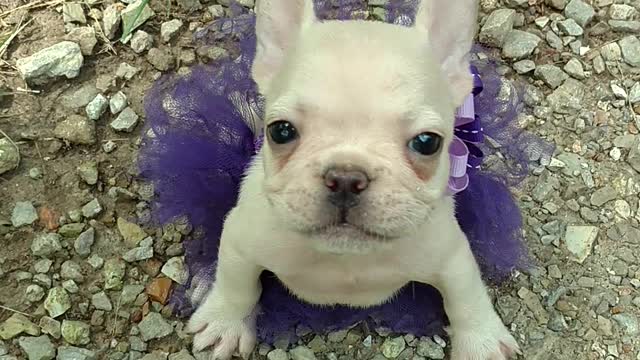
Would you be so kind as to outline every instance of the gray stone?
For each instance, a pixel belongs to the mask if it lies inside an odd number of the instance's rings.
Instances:
[[[106,261],[104,265],[103,274],[105,284],[104,287],[106,290],[115,289],[120,289],[122,286],[122,281],[124,277],[126,270],[126,263],[125,263],[119,259],[115,258]]]
[[[82,223],[69,223],[71,224],[66,224],[61,227],[58,231],[58,234],[66,238],[71,238],[79,236],[80,234],[84,229],[84,224]]]
[[[567,0],[546,0],[546,3],[557,10],[562,10],[566,7],[567,3]]]
[[[153,45],[153,37],[149,34],[141,30],[135,32],[131,40],[131,48],[135,53],[140,54],[150,49]]]
[[[564,10],[564,14],[565,16],[574,20],[583,28],[592,20],[595,15],[595,11],[592,6],[588,4],[581,0],[571,0],[567,5]]]
[[[49,259],[42,259],[37,261],[36,261],[34,265],[34,270],[38,273],[48,273],[53,263],[53,261]]]
[[[99,215],[102,211],[103,209],[98,199],[94,199],[82,207],[82,213],[85,218],[90,219],[94,218]]]
[[[285,350],[279,349],[273,349],[275,350],[271,351],[267,354],[267,359],[270,360],[289,360],[289,355]]]
[[[123,259],[129,263],[146,260],[152,258],[154,254],[153,247],[137,247],[128,251],[123,255]]]
[[[91,255],[87,260],[87,261],[91,267],[95,269],[99,269],[103,266],[104,262],[104,259],[103,259],[97,255],[93,254],[95,255]]]
[[[635,67],[640,66],[640,40],[635,36],[627,36],[619,41],[620,46],[623,58],[627,64]]]
[[[95,240],[95,232],[94,228],[89,228],[89,229],[80,234],[76,239],[74,243],[74,248],[77,254],[82,257],[88,257],[91,252],[91,247]]]
[[[131,80],[139,71],[139,69],[124,62],[118,66],[117,72],[116,70],[116,75],[118,78],[122,78],[126,80]]]
[[[136,300],[137,296],[143,292],[145,288],[143,285],[125,285],[122,290],[120,298],[117,301],[123,305],[127,305],[132,303]]]
[[[628,33],[635,34],[640,33],[640,21],[617,20],[609,20],[608,23],[609,26],[613,31],[621,33]]]
[[[632,168],[638,172],[640,172],[640,136],[636,136],[634,141],[630,148],[627,158],[627,162],[630,164]]]
[[[9,340],[19,335],[24,334],[35,336],[40,336],[40,331],[39,327],[31,322],[27,317],[23,315],[18,313],[14,313],[13,315],[3,322],[0,326],[0,338],[5,340]]]
[[[631,88],[629,92],[628,99],[628,101],[632,104],[634,104],[640,102],[640,82],[636,82]],[[620,147],[621,146],[613,144],[616,146]],[[627,146],[625,147],[630,147],[630,144]]]
[[[547,100],[552,109],[557,113],[564,114],[569,114],[582,109],[585,92],[585,86],[579,81],[569,78],[551,94],[547,98]]]
[[[128,221],[123,218],[117,218],[117,226],[120,233],[124,240],[125,244],[130,248],[137,247],[140,242],[144,239],[148,237],[147,233],[138,225],[134,223]]]
[[[162,273],[177,283],[183,285],[185,285],[188,279],[189,274],[188,269],[184,261],[184,257],[175,257],[168,260],[164,265],[161,270]]]
[[[46,335],[43,335],[38,337],[21,337],[19,340],[19,345],[26,354],[28,360],[53,360],[56,355],[56,349],[53,344]]]
[[[96,360],[98,359],[95,352],[82,348],[75,347],[71,346],[59,346],[58,351],[57,360]]]
[[[128,107],[123,110],[115,120],[110,123],[110,126],[113,130],[123,132],[131,132],[136,126],[138,122],[139,117],[134,110]]]
[[[119,91],[110,98],[109,103],[110,110],[113,115],[117,114],[124,110],[128,105],[128,101],[126,96],[123,92]]]
[[[44,308],[48,311],[50,318],[55,318],[63,314],[71,308],[71,300],[67,292],[64,288],[60,287],[55,287],[50,289],[44,303]]]
[[[535,62],[531,60],[526,59],[524,60],[520,60],[513,64],[513,67],[515,71],[519,74],[525,74],[535,70],[536,66]]]
[[[562,51],[564,47],[564,44],[561,38],[552,31],[550,30],[546,32],[545,37],[546,41],[548,42],[551,47],[559,51]]]
[[[95,121],[99,119],[105,112],[109,104],[109,100],[102,94],[98,94],[86,107],[85,111],[88,118]]]
[[[93,27],[88,26],[86,27],[81,27],[72,29],[64,38],[65,40],[74,42],[78,44],[81,50],[82,55],[87,56],[93,54],[94,49],[98,42],[95,31]]]
[[[28,301],[33,303],[41,301],[44,298],[45,294],[45,290],[40,286],[35,284],[31,284],[26,288],[25,293],[25,297]]]
[[[567,249],[571,255],[571,259],[579,263],[583,263],[592,252],[593,245],[598,235],[598,228],[593,226],[567,226],[565,236],[565,242]]]
[[[143,340],[146,341],[163,338],[169,335],[173,332],[173,328],[159,313],[151,312],[138,324],[138,327]]]
[[[65,23],[73,23],[86,24],[86,17],[83,9],[81,3],[77,2],[65,2],[63,5],[63,19]]]
[[[601,188],[592,193],[590,201],[592,205],[599,207],[609,202],[610,201],[615,200],[618,195],[617,191],[613,187],[609,186],[604,186],[606,187]]]
[[[539,299],[538,295],[524,287],[519,289],[518,294],[522,301],[525,305],[533,314],[539,325],[544,325],[548,324],[549,316],[547,312],[542,305]]]
[[[69,79],[75,78],[79,75],[84,59],[79,45],[74,42],[68,41],[64,41],[39,51],[32,55],[18,60],[16,64],[18,71],[24,80],[31,85],[43,85],[49,81],[63,76]]]
[[[100,292],[93,295],[92,294],[91,302],[95,309],[106,311],[108,312],[113,310],[113,307],[111,301],[105,292]]]
[[[560,312],[554,311],[553,311],[550,316],[549,323],[548,321],[547,327],[551,330],[556,332],[560,332],[564,331],[568,329],[568,325],[564,317]]]
[[[75,294],[79,292],[79,287],[75,281],[70,279],[66,280],[65,279],[62,283],[62,286],[68,293]]]
[[[169,355],[168,353],[157,350],[152,352],[141,357],[140,360],[167,360]]]
[[[612,319],[616,322],[621,329],[624,334],[630,336],[638,336],[640,333],[640,324],[638,320],[634,315],[626,313],[622,313],[620,314],[616,314],[612,315]]]
[[[633,7],[629,5],[625,4],[612,4],[609,8],[608,14],[610,19],[617,20],[628,20],[632,18],[637,14],[637,10]]]
[[[81,321],[63,320],[61,328],[61,334],[65,341],[72,345],[85,345],[89,344],[91,340],[90,335],[91,334],[90,325]]]
[[[195,358],[190,354],[188,350],[184,349],[180,351],[180,352],[172,354],[168,356],[168,360],[195,360]]]
[[[207,8],[208,11],[212,18],[215,19],[222,17],[225,13],[224,7],[222,5],[216,4],[217,5],[212,5]],[[371,6],[376,6],[372,4],[372,1],[368,1]]]
[[[43,333],[48,334],[54,338],[57,339],[61,338],[61,323],[54,319],[47,316],[40,317],[39,325]]]
[[[208,47],[198,48],[198,55],[206,60],[217,61],[229,57],[229,53],[225,48],[219,47],[214,46],[212,47]]]
[[[169,21],[168,21],[161,24],[160,35],[161,33],[161,40],[166,43],[170,42],[178,33],[182,29],[183,25],[182,21],[178,19],[174,19]]]
[[[383,343],[381,347],[381,351],[384,356],[389,359],[395,358],[399,356],[402,351],[406,348],[406,344],[403,336],[399,336],[394,338],[387,338]]]
[[[582,63],[578,60],[574,58],[572,58],[572,59],[568,61],[564,68],[563,68],[566,73],[575,78],[579,80],[584,80],[586,77]]]
[[[432,340],[428,338],[424,338],[420,340],[417,346],[417,354],[425,357],[429,359],[444,359],[445,354],[444,353],[444,349],[439,345]]]
[[[0,175],[5,173],[14,169],[18,166],[20,157],[19,151],[8,139],[4,138],[0,138]]]
[[[56,125],[54,131],[55,136],[75,144],[88,145],[96,143],[96,133],[95,122],[89,120],[85,117],[73,114],[69,116],[64,120]]]
[[[146,352],[147,350],[147,345],[140,337],[136,336],[130,336],[129,339],[130,348],[135,351]]]
[[[47,257],[63,249],[60,242],[61,238],[60,234],[53,233],[41,233],[36,235],[30,247],[33,255],[43,257]]]
[[[97,163],[94,161],[90,161],[82,164],[78,167],[78,174],[83,181],[89,185],[95,185],[98,180],[98,174]]]
[[[109,40],[113,40],[120,26],[121,20],[121,5],[117,3],[116,4],[112,4],[106,7],[103,13],[103,29],[106,36]]]
[[[95,85],[91,83],[86,83],[77,88],[65,93],[61,98],[61,104],[65,107],[69,109],[75,109],[79,108],[84,107],[90,103],[99,93],[99,92]]]
[[[507,35],[504,40],[502,51],[502,55],[508,58],[517,60],[525,58],[532,54],[537,47],[541,40],[538,36],[521,30],[512,30]]]
[[[583,28],[578,25],[576,21],[573,19],[565,19],[567,20],[560,21],[557,23],[558,27],[565,35],[572,36],[582,36],[584,32]]]
[[[147,61],[155,68],[160,71],[167,71],[171,69],[174,65],[174,60],[171,54],[167,51],[156,48],[149,49],[147,56]]]
[[[199,0],[178,0],[178,5],[183,9],[189,12],[196,11],[202,9],[202,6]]]
[[[561,69],[554,65],[546,64],[548,65],[541,65],[536,67],[534,74],[536,77],[542,80],[549,86],[554,89],[558,88],[569,76]]]
[[[137,0],[132,2],[123,10],[121,15],[122,21],[122,27],[124,32],[128,30],[131,32],[139,27],[144,23],[155,15],[155,13],[148,4],[144,4],[141,12],[140,8],[143,4],[143,0]],[[125,44],[129,39],[124,39]]]
[[[618,61],[622,59],[622,54],[621,49],[618,43],[614,42],[610,42],[612,43],[604,44],[600,49],[600,53],[604,59],[604,60],[609,61]]]
[[[17,228],[23,226],[32,224],[38,220],[38,215],[36,210],[32,203],[28,201],[23,202],[17,202],[14,207],[12,212],[11,221],[13,226]]]
[[[480,42],[486,45],[497,47],[501,47],[507,34],[513,29],[513,25],[516,12],[511,9],[499,9],[492,12],[487,18],[480,32],[479,37]]]
[[[290,351],[290,353],[292,360],[316,360],[316,356],[312,350],[305,346],[298,346]]]

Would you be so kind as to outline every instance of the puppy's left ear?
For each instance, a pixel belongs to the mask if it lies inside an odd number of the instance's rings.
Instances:
[[[453,97],[456,106],[461,105],[464,99],[472,89],[473,81],[469,68],[469,55],[477,29],[478,0],[422,0],[417,12],[414,28],[424,35],[429,46],[436,59],[440,64],[450,83]]]

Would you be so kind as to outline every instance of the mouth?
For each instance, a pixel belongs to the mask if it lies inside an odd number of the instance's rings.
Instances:
[[[340,223],[338,224],[332,224],[312,229],[308,233],[313,236],[317,236],[329,239],[334,238],[344,238],[346,237],[355,240],[360,240],[386,242],[391,240],[389,236],[384,234],[379,233],[366,228],[349,223]]]

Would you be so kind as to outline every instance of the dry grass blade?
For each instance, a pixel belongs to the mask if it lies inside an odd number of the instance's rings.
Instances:
[[[29,10],[38,8],[58,5],[64,2],[66,0],[49,0],[51,1],[40,0],[11,9],[4,12],[0,14],[0,18],[3,18],[15,12],[22,10]]]
[[[128,28],[123,29],[123,33],[120,39],[120,41],[125,41],[131,34],[136,27],[136,24],[144,9],[148,4],[150,0],[140,0],[140,4],[136,10],[135,16],[134,16],[133,20]]]
[[[15,313],[17,313],[23,315],[27,317],[31,317],[33,316],[24,312],[22,312],[18,310],[13,309],[2,305],[0,305],[0,309]]]
[[[0,44],[0,58],[2,58],[6,52],[10,44],[16,36],[30,24],[33,20],[33,19],[28,20],[25,24],[22,24],[22,20],[21,20],[16,28],[13,33],[10,34],[9,37]]]

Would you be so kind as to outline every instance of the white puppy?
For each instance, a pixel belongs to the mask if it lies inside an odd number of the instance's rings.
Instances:
[[[241,189],[239,202],[226,219],[220,245],[216,279],[209,294],[190,320],[188,330],[194,333],[194,351],[213,346],[215,359],[229,359],[236,351],[247,358],[255,346],[255,310],[261,291],[259,276],[264,269],[273,272],[298,297],[315,304],[344,304],[361,307],[384,303],[411,280],[433,285],[441,292],[450,322],[453,360],[505,360],[518,352],[518,346],[494,310],[467,241],[454,216],[454,201],[446,192],[449,169],[448,147],[453,138],[454,112],[473,87],[467,58],[476,30],[477,0],[425,0],[419,8],[413,28],[377,22],[357,21],[317,21],[311,0],[259,0],[256,5],[258,46],[252,73],[266,101],[264,146],[251,167]]]

